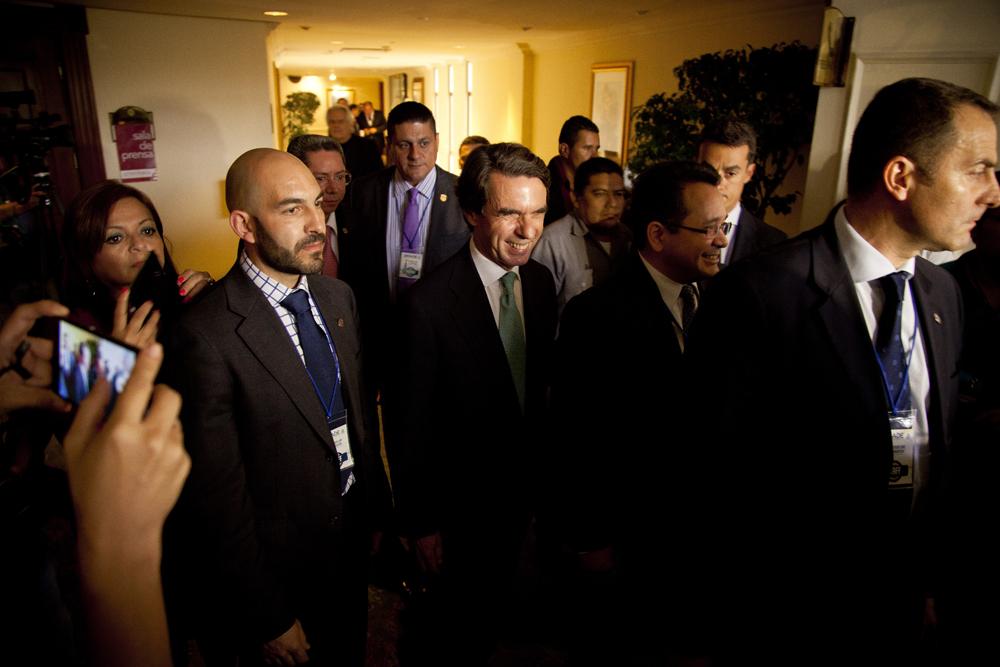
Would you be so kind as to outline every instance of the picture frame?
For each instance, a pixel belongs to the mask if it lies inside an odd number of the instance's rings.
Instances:
[[[424,103],[424,77],[414,77],[411,86],[411,96],[413,100],[422,104]]]
[[[634,60],[619,62],[594,64],[591,69],[591,105],[590,118],[599,127],[601,140],[601,154],[623,165],[626,163],[631,119],[632,89]]]

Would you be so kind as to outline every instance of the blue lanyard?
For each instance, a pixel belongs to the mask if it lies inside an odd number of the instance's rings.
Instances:
[[[873,341],[872,348],[879,367],[883,383],[884,390],[894,416],[899,413],[899,408],[904,392],[909,390],[909,372],[917,335],[919,328],[919,318],[914,303],[912,307],[914,315],[914,330],[911,336],[910,348],[905,362],[903,380],[900,384],[899,392],[895,398],[891,395],[888,382],[886,371]],[[904,290],[904,302],[906,292]]]

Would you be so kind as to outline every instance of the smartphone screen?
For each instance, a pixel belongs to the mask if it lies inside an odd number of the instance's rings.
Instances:
[[[55,344],[59,354],[55,355],[56,365],[53,374],[54,391],[65,400],[77,405],[87,396],[98,380],[103,377],[109,382],[112,392],[112,402],[123,389],[133,369],[138,351],[134,348],[98,334],[62,318],[58,318]]]

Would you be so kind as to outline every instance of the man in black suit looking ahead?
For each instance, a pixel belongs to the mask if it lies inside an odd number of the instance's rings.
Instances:
[[[365,650],[367,518],[377,503],[382,511],[388,502],[373,411],[361,386],[360,350],[353,296],[344,282],[314,274],[322,267],[325,223],[320,188],[307,167],[292,155],[269,149],[254,149],[237,158],[226,177],[226,196],[230,226],[241,241],[237,263],[221,281],[182,317],[175,331],[173,359],[175,383],[187,401],[182,417],[193,467],[180,505],[175,534],[183,541],[187,611],[208,664],[256,664],[263,660],[272,664],[362,665]]]
[[[520,144],[502,143],[483,147],[470,154],[457,188],[464,215],[473,229],[471,242],[415,285],[403,298],[398,381],[386,395],[387,443],[402,531],[414,540],[419,563],[427,572],[438,575],[444,618],[428,627],[443,634],[432,643],[441,653],[423,658],[426,664],[483,665],[491,652],[499,616],[530,519],[538,465],[538,446],[546,389],[546,369],[556,325],[555,291],[549,270],[529,258],[543,228],[548,173],[543,162]]]
[[[756,169],[757,135],[748,123],[730,118],[725,118],[705,126],[698,149],[698,160],[707,163],[718,172],[720,178],[719,189],[724,198],[727,212],[726,221],[732,224],[727,236],[728,246],[722,250],[722,264],[728,265],[786,239],[786,234],[780,230],[763,222],[744,207],[741,201],[743,190],[753,177]]]

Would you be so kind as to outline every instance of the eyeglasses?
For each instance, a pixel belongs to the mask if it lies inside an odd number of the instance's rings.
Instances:
[[[733,226],[733,223],[728,221],[718,224],[705,227],[694,227],[682,225],[674,225],[675,227],[698,233],[710,238],[717,236],[720,232],[724,235],[728,235]]]
[[[334,180],[338,183],[346,186],[350,184],[352,180],[352,175],[347,171],[335,174],[331,177],[323,174],[319,174],[315,175],[316,180],[319,185],[323,186],[331,180]]]

